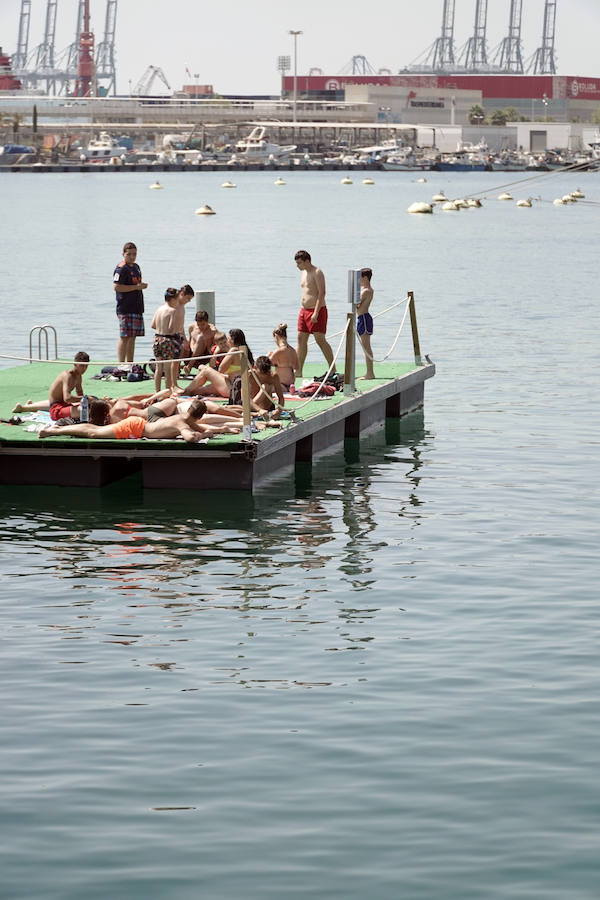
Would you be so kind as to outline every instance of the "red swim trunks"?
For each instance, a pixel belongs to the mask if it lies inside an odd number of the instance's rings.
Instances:
[[[71,405],[60,402],[55,402],[50,406],[49,411],[50,417],[54,422],[62,418],[71,417]]]
[[[327,306],[322,306],[319,311],[317,320],[314,324],[311,320],[314,313],[314,309],[309,309],[301,308],[299,313],[298,322],[298,332],[302,332],[311,334],[316,332],[325,334],[327,325],[328,315]]]

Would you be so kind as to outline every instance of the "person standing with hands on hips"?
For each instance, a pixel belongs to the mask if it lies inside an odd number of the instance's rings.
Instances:
[[[136,337],[145,335],[143,316],[144,310],[144,300],[142,291],[148,288],[148,284],[142,281],[142,274],[139,266],[136,262],[137,254],[137,246],[131,242],[126,242],[123,248],[123,260],[115,267],[113,277],[113,287],[116,293],[116,311],[119,322],[119,340],[117,346],[117,358],[119,362],[133,362]]]

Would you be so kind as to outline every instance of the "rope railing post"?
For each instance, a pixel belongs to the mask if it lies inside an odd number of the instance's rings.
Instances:
[[[249,373],[247,347],[241,346],[240,367],[243,419],[243,426],[242,435],[244,440],[248,441],[252,441],[250,391],[249,382]]]
[[[355,367],[356,355],[355,351],[356,333],[355,321],[356,317],[356,308],[360,300],[360,289],[361,269],[350,269],[348,272],[348,300],[351,310],[347,315],[344,380],[344,394],[349,395],[355,393]]]
[[[344,388],[344,394],[353,394],[355,390],[355,343],[354,339],[355,327],[355,316],[354,311],[347,314],[347,323],[345,351]]]
[[[410,316],[412,333],[415,362],[418,365],[422,365],[422,361],[420,347],[414,299],[414,291],[408,291]]]

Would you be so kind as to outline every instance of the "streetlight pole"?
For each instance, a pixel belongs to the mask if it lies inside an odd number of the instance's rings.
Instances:
[[[289,34],[294,37],[294,69],[293,92],[293,115],[294,135],[295,133],[296,120],[297,116],[296,114],[297,100],[297,37],[304,33],[300,30],[289,30]]]

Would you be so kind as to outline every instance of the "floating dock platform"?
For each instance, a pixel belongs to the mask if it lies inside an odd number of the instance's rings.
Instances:
[[[29,413],[19,413],[24,422],[14,425],[0,422],[0,484],[100,487],[135,474],[140,478],[145,489],[231,490],[251,491],[275,476],[292,470],[296,462],[310,462],[322,454],[340,448],[346,438],[356,438],[375,429],[384,427],[386,418],[398,419],[421,408],[424,401],[424,382],[435,375],[435,366],[428,362],[421,365],[414,363],[394,363],[376,364],[377,379],[371,381],[357,380],[355,393],[349,395],[338,391],[334,396],[321,399],[286,398],[286,407],[294,416],[282,419],[283,427],[252,434],[252,441],[244,440],[242,435],[219,435],[204,443],[186,443],[181,440],[92,440],[65,436],[40,439],[35,431],[25,430],[35,424],[28,420]],[[9,419],[13,406],[30,398],[42,400],[56,371],[55,366],[44,362],[0,370],[0,418]],[[91,364],[83,380],[84,390],[91,395],[127,396],[152,392],[152,381],[137,383],[95,381],[92,376],[99,370]]]

